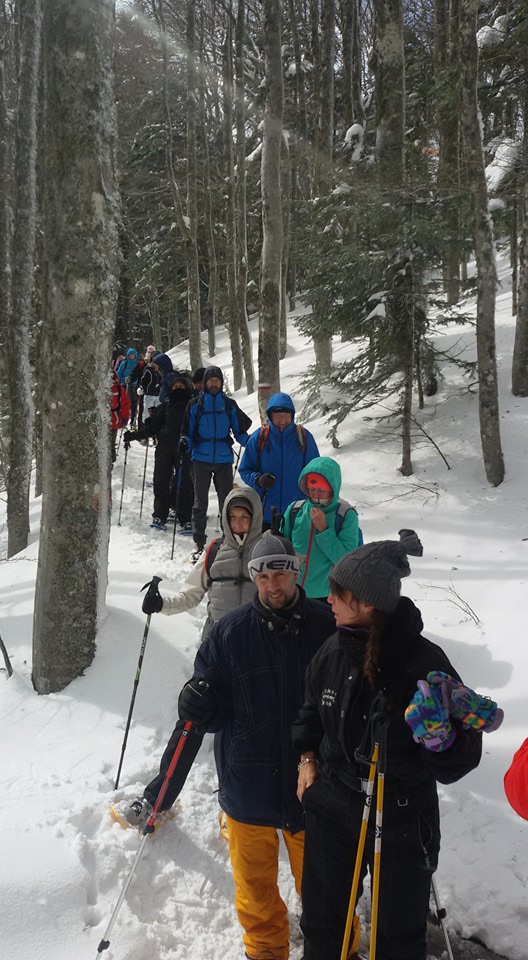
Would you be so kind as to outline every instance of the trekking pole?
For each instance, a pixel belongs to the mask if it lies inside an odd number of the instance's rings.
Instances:
[[[370,761],[370,767],[366,790],[366,794],[359,837],[354,871],[341,953],[340,960],[347,960],[350,940],[358,890],[369,818],[372,800],[379,748],[375,743]]]
[[[432,889],[436,907],[436,916],[442,928],[443,932],[448,956],[448,960],[454,960],[454,957],[448,931],[446,920],[446,911],[441,905],[436,881],[433,874],[431,879]]]
[[[146,475],[147,463],[149,448],[149,437],[147,439],[145,458],[143,474],[140,510],[139,518],[141,519],[142,515],[142,511],[144,499],[144,494]]]
[[[150,835],[155,829],[155,820],[168,787],[171,778],[177,765],[186,742],[188,735],[192,728],[192,721],[187,721],[179,739],[152,812],[144,828],[142,840],[120,896],[118,900],[103,938],[100,942],[97,951],[97,958],[110,946],[109,937],[117,918],[119,912],[136,870],[143,854],[146,843]]]
[[[376,774],[379,768],[380,758],[380,743],[385,755],[386,747],[386,730],[389,720],[388,714],[384,710],[386,703],[384,696],[380,695],[373,704],[372,714],[361,745],[355,752],[356,760],[370,764],[368,778],[365,791],[365,798],[351,889],[347,916],[340,960],[346,960],[348,953],[362,866]],[[372,753],[369,759],[367,749],[367,742],[373,742]],[[383,737],[374,732],[377,726],[383,729]],[[371,944],[372,942],[373,920],[371,926]],[[385,760],[383,756],[383,776],[384,774]],[[379,855],[378,857],[378,871],[379,869]],[[382,791],[384,781],[382,779]]]
[[[129,448],[129,444],[125,442],[125,455],[123,468],[122,483],[118,521],[117,525],[120,526],[121,524],[121,516],[122,512],[123,500],[125,481],[125,477],[127,462],[128,452]]]
[[[177,483],[176,487],[175,504],[174,511],[175,509],[175,515],[172,542],[171,555],[170,559],[173,560],[175,543],[176,529],[179,505],[180,493],[181,479],[182,475],[183,455],[180,454],[178,469]]]
[[[233,480],[235,479],[239,464],[241,455],[242,446],[240,445],[236,456],[236,460],[234,465],[233,476]]]
[[[3,655],[4,660],[5,664],[5,668],[7,672],[8,678],[12,676],[13,670],[7,650],[1,636],[0,637],[0,649]]]
[[[122,436],[124,431],[124,427],[121,427],[119,431],[118,444],[117,442],[116,453],[116,458],[119,453],[121,442]]]
[[[282,519],[282,515],[276,505],[271,506],[271,514],[272,518],[271,525],[271,534],[275,535],[279,534],[280,528],[280,524]],[[264,501],[263,503],[263,511],[264,509]]]
[[[386,772],[387,734],[389,719],[387,712],[381,711],[373,717],[375,743],[378,747],[377,776],[377,786],[375,832],[373,870],[371,896],[371,927],[369,960],[375,960],[376,954],[377,930],[379,906],[379,894],[382,836],[385,772]]]
[[[148,614],[144,630],[134,682],[132,695],[124,736],[119,764],[114,787],[117,791],[126,748],[135,700],[140,678],[141,670],[150,626],[151,614]],[[162,578],[154,576],[150,582],[157,586]],[[145,587],[150,585],[146,583]]]

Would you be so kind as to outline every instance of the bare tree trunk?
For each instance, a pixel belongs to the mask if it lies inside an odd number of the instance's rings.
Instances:
[[[226,188],[225,238],[226,248],[227,321],[232,357],[234,390],[240,389],[243,380],[242,357],[237,313],[236,270],[236,223],[235,200],[235,179],[232,132],[233,128],[233,92],[232,35],[231,22],[229,19],[224,47],[223,78],[224,126],[224,155],[227,181]]]
[[[354,123],[364,124],[364,115],[361,92],[361,69],[359,35],[359,15],[358,0],[340,0],[340,16],[343,52],[344,122],[347,129]]]
[[[517,197],[515,197],[512,207],[511,214],[509,219],[510,249],[511,282],[512,288],[511,294],[512,306],[512,316],[516,316],[518,311],[518,284],[519,280],[518,273],[518,231],[519,227],[518,220],[518,206]]]
[[[236,284],[237,296],[237,310],[247,394],[255,392],[252,343],[248,324],[247,303],[247,285],[248,263],[247,238],[246,168],[245,156],[246,144],[245,126],[246,122],[244,75],[245,0],[238,0],[238,7],[235,34],[236,92],[236,126],[237,136],[236,161],[236,224],[237,272]]]
[[[460,0],[460,69],[462,93],[462,122],[466,183],[471,192],[473,205],[475,253],[477,268],[477,349],[479,388],[479,410],[481,443],[487,480],[494,486],[498,486],[504,479],[504,462],[501,448],[495,342],[495,297],[497,281],[491,220],[489,209],[477,96],[478,54],[476,35],[478,0]]]
[[[205,224],[208,266],[207,326],[208,338],[208,353],[210,358],[215,356],[216,348],[216,327],[218,319],[218,269],[214,229],[213,209],[210,185],[210,162],[207,131],[206,112],[206,69],[204,53],[204,30],[202,17],[202,23],[200,49],[200,67],[198,80],[199,102],[198,106],[199,116],[199,137],[202,165],[203,195],[203,204],[205,212]]]
[[[33,632],[33,684],[40,694],[60,690],[88,667],[94,657],[98,616],[104,609],[110,517],[109,366],[117,292],[117,200],[114,169],[115,109],[113,91],[114,7],[112,0],[90,0],[89,4],[68,0],[45,0],[46,138],[45,160],[47,195],[45,223],[48,297],[46,326],[43,332],[42,366],[46,373],[43,395],[43,499]]]
[[[281,315],[279,352],[280,360],[286,356],[288,343],[287,334],[288,288],[290,239],[290,216],[292,173],[291,175],[289,140],[286,132],[282,140],[281,186],[283,197],[283,252],[281,276],[282,287],[281,294]]]
[[[30,363],[31,332],[34,320],[33,313],[34,273],[37,201],[36,181],[37,169],[37,121],[42,13],[42,0],[20,0],[18,11],[19,16],[20,55],[17,112],[15,175],[15,209],[12,266],[12,309],[9,326],[8,351],[9,362],[10,438],[7,515],[8,521],[8,556],[12,556],[27,546],[29,531],[29,502],[33,449],[34,412]]]
[[[515,340],[512,361],[512,391],[515,396],[528,397],[528,165],[524,190],[523,212],[520,253],[518,299],[518,308],[516,320]],[[525,156],[528,160],[528,131],[526,131],[526,124],[528,111],[525,111]]]
[[[2,393],[7,393],[7,359],[8,319],[10,311],[11,269],[10,258],[11,209],[10,184],[10,149],[11,145],[10,120],[6,87],[6,65],[8,54],[8,32],[6,24],[5,0],[1,6],[2,14],[0,41],[0,181],[1,185],[0,194],[0,386]],[[5,403],[8,397],[4,397],[0,414],[5,415],[7,411]],[[1,477],[0,482],[5,481],[6,477]],[[3,441],[3,429],[0,437]]]
[[[332,179],[333,136],[334,120],[334,61],[335,39],[335,0],[321,0],[321,26],[320,71],[318,122],[316,141],[316,154],[314,174],[314,192],[324,196],[330,190]],[[332,342],[330,337],[314,336],[314,350],[316,361],[316,367],[321,374],[330,370],[332,358]]]
[[[405,80],[403,34],[403,17],[402,0],[375,0],[375,35],[372,65],[375,75],[376,127],[376,151],[383,178],[389,177],[396,182],[402,182],[404,169],[404,147],[405,113],[401,106],[405,104]]]
[[[188,0],[187,7],[187,181],[187,213],[189,229],[189,235],[187,243],[187,283],[190,363],[193,370],[202,367],[199,263],[198,252],[198,216],[197,193],[197,153],[196,134],[197,108],[195,34],[195,0]]]
[[[458,7],[459,0],[436,0],[435,57],[435,76],[438,101],[439,140],[438,188],[447,205],[446,216],[448,227],[448,237],[443,258],[443,274],[444,288],[449,306],[458,302],[460,282],[459,259],[456,240],[459,230],[460,166],[459,153],[459,128],[460,102],[458,67],[458,28],[459,24]]]
[[[281,0],[262,0],[262,17],[266,86],[261,172],[263,241],[261,257],[261,303],[259,323],[259,383],[270,385],[272,394],[280,389],[279,351],[282,283],[281,272],[283,245],[283,230],[281,196],[281,157],[283,98],[281,43]]]

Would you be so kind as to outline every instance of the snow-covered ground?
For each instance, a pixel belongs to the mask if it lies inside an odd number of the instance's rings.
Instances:
[[[114,520],[111,537],[107,615],[100,632],[96,658],[88,671],[60,694],[37,696],[31,685],[31,635],[40,505],[36,500],[31,509],[31,544],[20,556],[0,563],[1,633],[12,658],[13,677],[0,673],[1,760],[0,924],[3,956],[16,960],[93,960],[140,843],[139,835],[111,823],[107,807],[116,798],[135,795],[152,776],[175,719],[177,693],[191,672],[205,607],[174,618],[153,616],[119,790],[113,789],[144,626],[140,589],[154,573],[164,577],[160,592],[186,578],[191,541],[177,537],[174,562],[170,561],[171,537],[148,528],[152,492],[147,490],[142,521],[138,516],[145,449],[137,444],[130,451],[121,527],[116,524],[121,489],[122,453],[114,471]],[[425,437],[413,451],[414,475],[406,479],[399,474],[400,442],[385,430],[383,438],[363,414],[352,415],[340,430],[341,447],[334,452],[325,437],[328,428],[322,420],[305,418],[323,453],[337,457],[344,475],[342,496],[357,505],[365,540],[396,537],[399,527],[416,527],[426,548],[403,587],[422,609],[428,637],[440,644],[468,683],[497,699],[507,714],[502,729],[486,738],[481,766],[458,784],[441,788],[442,848],[437,883],[451,928],[464,936],[475,935],[512,960],[527,960],[528,826],[507,807],[501,781],[514,751],[528,733],[527,688],[528,666],[528,401],[511,397],[510,372],[514,327],[506,284],[497,304],[497,349],[501,380],[501,424],[507,478],[497,490],[487,485],[480,455],[477,393],[453,366],[446,366],[438,395],[427,400],[422,422],[449,462],[450,470]],[[103,956],[111,960],[237,960],[243,955],[226,848],[219,834],[211,737],[207,737],[182,793],[176,817],[150,838]],[[302,404],[303,372],[313,360],[311,346],[291,327],[288,354],[282,365],[282,387]],[[461,338],[468,356],[474,356],[474,331],[469,326],[440,334],[445,346]],[[284,860],[281,865],[282,886],[296,927],[298,905]],[[257,424],[256,399],[241,391],[235,397]],[[216,362],[229,371],[228,339],[222,330]],[[292,960],[303,954],[299,939],[292,945]],[[351,348],[337,341],[336,359]],[[216,510],[210,510],[212,536]]]

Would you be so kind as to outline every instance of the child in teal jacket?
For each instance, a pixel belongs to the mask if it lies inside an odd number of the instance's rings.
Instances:
[[[326,457],[316,457],[305,466],[299,477],[299,487],[308,499],[290,504],[286,510],[281,525],[281,533],[292,542],[297,553],[304,557],[298,581],[310,598],[326,600],[328,592],[328,577],[332,568],[341,558],[359,545],[359,534],[358,517],[354,508],[339,498],[341,483],[341,469],[333,459]]]

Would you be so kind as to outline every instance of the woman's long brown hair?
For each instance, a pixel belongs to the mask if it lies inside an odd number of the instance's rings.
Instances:
[[[377,675],[379,671],[379,667],[381,643],[381,638],[385,624],[386,618],[385,612],[375,609],[368,630],[368,635],[363,666],[363,673],[372,688],[377,687]],[[338,583],[330,576],[329,581],[330,592],[346,602],[349,594],[354,599],[359,599],[353,594]]]

